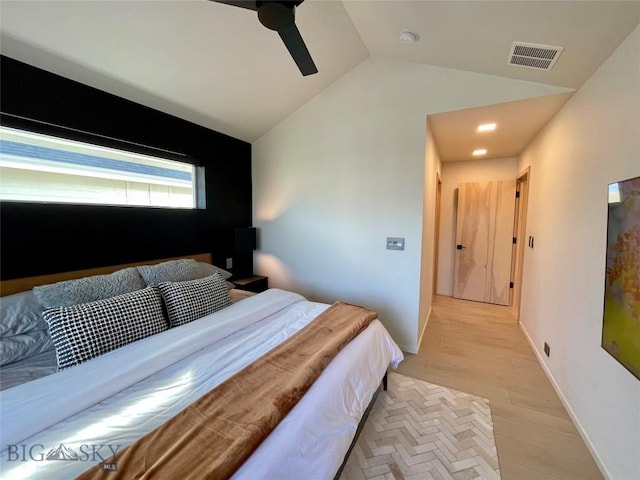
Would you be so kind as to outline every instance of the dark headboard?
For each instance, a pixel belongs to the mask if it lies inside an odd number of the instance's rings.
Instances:
[[[203,262],[210,263],[212,257],[210,253],[201,254],[187,255],[183,257],[175,257],[151,260],[146,262],[138,262],[87,269],[64,272],[38,276],[19,278],[8,280],[0,280],[0,296],[5,296],[20,292],[29,290],[36,286],[49,284],[66,280],[76,279],[96,275],[100,275],[112,273],[123,268],[141,265],[148,265],[155,264],[170,260],[174,260],[180,258],[188,258]]]

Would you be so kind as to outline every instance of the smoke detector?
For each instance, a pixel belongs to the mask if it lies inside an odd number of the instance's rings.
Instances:
[[[411,45],[418,41],[420,39],[419,38],[418,34],[412,31],[408,30],[405,30],[401,32],[400,37],[400,42],[407,45]]]
[[[513,42],[512,44],[507,63],[510,65],[526,68],[541,70],[551,70],[565,47],[519,42]]]

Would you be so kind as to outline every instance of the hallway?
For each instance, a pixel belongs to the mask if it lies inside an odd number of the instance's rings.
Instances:
[[[405,359],[397,369],[399,373],[486,398],[490,401],[502,480],[576,480],[603,479],[602,475],[540,365],[523,333],[517,323],[515,309],[508,307],[459,300],[449,297],[436,295],[420,351],[417,355],[405,354]]]

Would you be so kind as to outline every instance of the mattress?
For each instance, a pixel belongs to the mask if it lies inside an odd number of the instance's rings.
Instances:
[[[127,445],[173,416],[208,391],[304,327],[330,305],[309,301],[297,294],[276,289],[270,289],[196,321],[138,341],[77,366],[3,391],[0,414],[2,445],[0,464],[3,479],[21,478],[64,479],[71,478],[104,459],[108,453]],[[404,356],[378,319],[343,348],[302,399],[235,474],[235,479],[284,478],[332,479],[342,461],[363,414],[388,366],[396,367]],[[45,461],[48,454],[63,451],[78,458],[74,461]]]

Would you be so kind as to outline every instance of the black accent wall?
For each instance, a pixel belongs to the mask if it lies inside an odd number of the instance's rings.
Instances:
[[[195,163],[206,167],[206,209],[198,210],[11,202],[0,202],[0,277],[6,279],[205,252],[213,253],[215,263],[224,269],[224,258],[233,256],[235,273],[251,272],[252,253],[235,254],[233,244],[235,227],[252,225],[251,144],[28,65],[5,56],[0,56],[0,121],[4,125],[86,140],[92,138],[68,129],[74,129],[102,136],[100,143],[120,147],[119,142],[103,139],[107,137],[185,154]],[[67,127],[62,130],[51,125]]]

